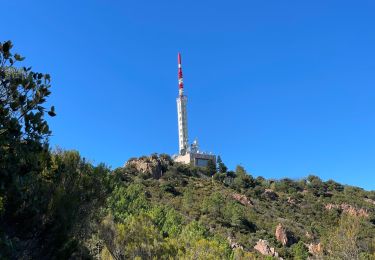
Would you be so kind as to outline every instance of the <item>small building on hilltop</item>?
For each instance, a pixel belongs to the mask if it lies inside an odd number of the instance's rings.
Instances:
[[[178,129],[179,145],[179,153],[173,157],[174,161],[192,165],[197,166],[203,167],[207,166],[209,160],[212,160],[216,165],[216,156],[210,153],[207,153],[200,151],[197,139],[190,146],[188,143],[187,110],[186,108],[187,104],[187,98],[184,94],[184,89],[182,69],[181,62],[181,55],[182,54],[178,53],[178,75],[179,91],[179,95],[176,100],[177,102]]]

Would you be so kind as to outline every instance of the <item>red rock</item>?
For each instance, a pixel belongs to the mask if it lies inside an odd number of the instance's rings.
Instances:
[[[308,246],[308,249],[309,253],[315,256],[316,255],[321,255],[323,252],[323,248],[321,243],[320,242],[317,244],[310,243]]]
[[[276,228],[275,235],[275,236],[278,241],[284,246],[286,246],[288,244],[289,240],[288,241],[287,231],[280,222]]]
[[[244,195],[235,193],[236,194],[232,194],[232,198],[234,199],[243,205],[248,206],[253,206],[253,205],[251,201],[251,200]]]
[[[275,250],[275,249],[270,247],[268,241],[260,239],[259,240],[255,246],[254,247],[255,251],[256,250],[263,255],[270,256],[278,256],[278,254]]]
[[[351,205],[345,203],[339,204],[341,205],[336,204],[332,204],[330,203],[325,205],[325,209],[330,210],[335,209],[339,209],[343,212],[352,216],[360,217],[364,217],[368,218],[369,216],[368,210],[363,208],[357,208]]]

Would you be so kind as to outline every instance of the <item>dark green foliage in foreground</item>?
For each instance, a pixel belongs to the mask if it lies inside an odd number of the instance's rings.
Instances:
[[[294,257],[294,259],[299,260],[304,260],[308,258],[309,256],[308,248],[305,245],[302,241],[297,242],[299,243],[293,245],[292,248],[291,247]]]
[[[109,170],[102,165],[95,167],[81,158],[77,152],[64,152],[60,151],[50,152],[48,144],[48,138],[51,133],[46,120],[47,113],[51,118],[56,115],[54,107],[47,110],[45,104],[50,93],[50,75],[34,72],[28,67],[15,66],[24,59],[18,54],[12,54],[12,43],[8,41],[0,44],[0,258],[19,258],[23,256],[35,258],[42,256],[46,258],[64,258],[76,251],[80,242],[71,234],[84,227],[86,218],[92,213],[92,208],[106,198],[107,189],[109,185]]]
[[[50,150],[48,144],[49,129],[45,117],[47,113],[51,116],[56,115],[53,108],[46,113],[44,105],[50,88],[48,75],[33,72],[27,68],[13,68],[15,62],[24,59],[19,55],[9,53],[12,46],[9,41],[0,45],[0,255],[0,259],[131,259],[135,258],[148,259],[273,259],[261,256],[253,247],[259,239],[267,240],[284,259],[306,259],[311,256],[306,245],[321,243],[324,249],[319,256],[328,259],[375,259],[375,194],[356,187],[345,186],[330,180],[325,182],[316,176],[310,176],[301,180],[267,180],[261,177],[254,178],[240,165],[234,171],[228,171],[221,159],[205,168],[197,168],[172,162],[168,155],[152,155],[152,159],[162,159],[170,163],[162,168],[162,177],[156,180],[150,173],[139,172],[133,165],[111,170],[102,164],[95,166],[88,162],[75,151]],[[291,243],[284,247],[275,239],[275,228],[280,222],[287,229]]]
[[[24,220],[32,221],[36,220],[39,208],[46,204],[43,200],[44,192],[37,181],[39,173],[43,171],[44,168],[49,166],[50,156],[48,149],[47,139],[50,133],[48,125],[45,119],[46,111],[45,105],[46,99],[50,94],[50,78],[48,74],[37,73],[26,67],[16,67],[15,65],[25,59],[18,54],[12,54],[12,43],[8,41],[0,44],[0,165],[0,198],[6,206],[4,214],[12,218],[22,227]],[[31,199],[35,200],[40,204],[38,205],[28,203]],[[48,112],[51,116],[55,116],[54,107]],[[7,215],[11,211],[11,216]]]

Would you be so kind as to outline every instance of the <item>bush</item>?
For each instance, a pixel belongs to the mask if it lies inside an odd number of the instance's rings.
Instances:
[[[295,244],[291,247],[294,257],[295,260],[304,260],[308,258],[309,257],[309,253],[307,248],[302,241],[300,241],[296,244]]]
[[[165,192],[170,193],[176,196],[181,194],[177,191],[174,186],[170,183],[164,183],[160,185],[161,190]]]
[[[285,178],[278,181],[276,181],[274,185],[275,191],[280,192],[282,192],[292,194],[296,193],[303,190],[299,183],[287,178]]]
[[[327,187],[325,183],[318,177],[313,175],[309,175],[307,178],[307,190],[316,196],[322,196],[327,191]]]
[[[158,229],[154,225],[150,217],[144,214],[141,214],[136,216],[130,215],[126,223],[120,223],[116,224],[113,220],[110,215],[103,220],[100,235],[105,242],[105,249],[102,255],[110,255],[116,259],[133,259],[137,258],[146,259],[159,258],[164,255],[164,246],[163,239]]]
[[[339,225],[331,230],[327,235],[324,240],[325,246],[330,257],[337,259],[359,259],[359,255],[362,250],[360,240],[361,224],[362,220],[360,218],[347,215],[343,214],[339,222]]]
[[[223,182],[226,176],[226,174],[224,173],[217,173],[213,175],[213,179],[216,181],[221,182]]]
[[[325,183],[327,187],[328,192],[329,191],[335,191],[340,192],[344,190],[344,186],[332,180],[329,180]]]
[[[225,200],[221,193],[217,192],[215,192],[210,195],[210,196],[205,198],[202,204],[202,209],[203,213],[207,214],[214,219],[222,220],[223,218],[223,206],[225,202]]]
[[[151,218],[153,222],[162,232],[165,237],[176,237],[181,233],[182,229],[183,217],[176,211],[172,208],[168,208],[163,206],[156,206],[150,210],[148,214]]]
[[[216,163],[212,160],[208,160],[207,165],[205,168],[205,172],[207,176],[213,176],[216,172]]]
[[[136,215],[146,211],[150,208],[150,204],[146,197],[143,187],[139,184],[132,184],[127,187],[120,185],[116,186],[110,197],[108,199],[108,207],[113,215],[116,221],[122,222],[126,220],[128,216],[132,215]]]

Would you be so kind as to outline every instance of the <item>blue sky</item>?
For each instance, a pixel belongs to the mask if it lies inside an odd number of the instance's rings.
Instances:
[[[176,103],[177,90],[177,51],[182,53],[185,86],[185,91],[189,99],[188,108],[189,131],[190,141],[197,136],[203,150],[219,154],[230,169],[241,163],[252,175],[270,178],[301,178],[310,174],[369,189],[375,189],[375,1],[367,1],[130,1],[106,0],[98,1],[13,1],[2,2],[2,25],[0,29],[1,41],[12,39],[16,50],[26,57],[25,64],[32,65],[34,70],[51,73],[53,82],[51,104],[55,104],[58,116],[49,120],[53,133],[51,144],[67,149],[75,149],[95,163],[104,162],[113,168],[123,165],[128,158],[157,152],[173,154],[178,150]]]

